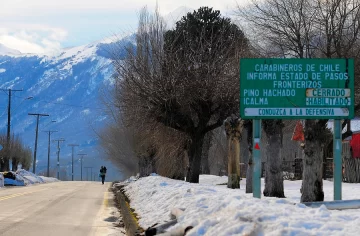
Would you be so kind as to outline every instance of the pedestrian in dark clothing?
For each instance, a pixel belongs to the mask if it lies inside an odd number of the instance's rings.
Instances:
[[[101,166],[100,170],[100,174],[99,174],[102,180],[102,185],[103,183],[104,185],[106,172],[107,170],[105,166]]]

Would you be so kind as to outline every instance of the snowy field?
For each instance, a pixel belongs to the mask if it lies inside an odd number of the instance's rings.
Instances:
[[[279,235],[360,235],[360,210],[329,210],[324,206],[317,208],[309,208],[299,202],[301,195],[300,191],[301,181],[284,181],[286,199],[268,198],[254,199],[251,194],[245,194],[245,178],[241,182],[241,189],[234,190],[226,188],[226,185],[216,185],[228,182],[226,177],[205,175],[200,177],[200,184],[192,184],[157,176],[143,178],[131,183],[125,188],[131,202],[131,206],[139,216],[139,225],[145,229],[157,223],[162,223],[170,220],[170,211],[175,208],[179,208],[185,210],[179,218],[179,222],[170,230],[182,227],[193,226],[194,228],[188,232],[188,236],[203,235]],[[342,188],[343,199],[360,199],[360,184],[353,184],[343,183]],[[333,182],[324,180],[325,201],[333,201]],[[261,187],[264,188],[264,182]]]

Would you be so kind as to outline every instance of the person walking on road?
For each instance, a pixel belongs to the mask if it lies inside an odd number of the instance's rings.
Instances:
[[[102,184],[104,184],[106,173],[107,170],[105,166],[101,166],[100,170],[100,174],[99,174],[102,180]]]

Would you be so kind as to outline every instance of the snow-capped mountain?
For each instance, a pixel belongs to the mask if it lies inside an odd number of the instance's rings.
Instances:
[[[194,9],[183,6],[182,6],[169,13],[165,16],[164,17],[164,21],[166,22],[167,28],[171,29],[175,27],[176,26],[176,22],[178,21],[189,12],[193,12],[194,10]]]
[[[40,117],[37,156],[37,171],[47,167],[48,134],[43,131],[52,130],[59,131],[51,135],[51,140],[62,138],[66,140],[61,146],[60,153],[61,165],[71,167],[71,148],[67,144],[80,144],[74,151],[75,161],[80,157],[76,153],[86,153],[87,155],[84,159],[84,166],[93,166],[96,173],[98,168],[104,164],[109,167],[110,163],[99,160],[98,145],[98,139],[94,131],[102,127],[107,118],[104,112],[104,106],[99,100],[104,87],[111,86],[113,70],[109,53],[115,48],[113,44],[122,45],[134,43],[134,36],[128,36],[121,39],[102,41],[82,46],[64,49],[57,55],[53,56],[22,54],[2,46],[0,50],[4,55],[0,55],[0,88],[6,91],[1,91],[0,110],[0,132],[6,134],[7,126],[8,89],[23,90],[12,92],[11,107],[11,133],[20,136],[27,146],[34,150],[36,121],[36,116],[27,115],[33,113],[49,114],[49,117]],[[57,142],[51,144],[51,167],[56,166],[57,148]],[[121,51],[117,55],[126,55],[121,50],[122,46],[116,46],[116,49]],[[80,171],[76,171],[76,179]],[[80,164],[77,160],[76,165]]]
[[[20,51],[6,47],[6,46],[0,43],[0,55],[20,55],[21,53]]]
[[[25,54],[0,44],[0,89],[4,90],[0,92],[0,132],[6,134],[7,122],[8,89],[23,90],[23,91],[12,92],[11,105],[11,133],[20,136],[27,146],[34,150],[36,122],[36,116],[31,116],[27,113],[35,113],[48,114],[50,117],[40,117],[39,122],[37,157],[37,171],[45,170],[47,165],[48,135],[45,131],[59,131],[51,134],[51,140],[64,138],[65,142],[60,144],[60,165],[69,168],[67,172],[70,173],[71,165],[71,147],[67,144],[79,144],[80,146],[74,148],[75,168],[75,179],[79,179],[79,170],[78,153],[87,153],[82,166],[87,167],[94,167],[93,171],[97,172],[100,165],[107,165],[109,174],[118,172],[111,168],[111,164],[99,158],[98,139],[94,131],[98,131],[108,119],[104,111],[104,105],[99,101],[104,87],[111,86],[113,70],[109,54],[115,49],[117,57],[125,57],[126,53],[123,46],[128,45],[135,45],[135,35],[130,35],[122,38],[115,36],[85,45],[63,49],[57,54],[51,56],[47,55]],[[176,22],[193,9],[181,7],[163,17],[169,29],[173,28]],[[51,167],[55,167],[57,160],[57,142],[51,142]]]

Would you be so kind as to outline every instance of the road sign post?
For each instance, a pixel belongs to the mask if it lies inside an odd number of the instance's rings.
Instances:
[[[266,59],[256,58],[254,59],[241,59],[240,64],[240,115],[242,119],[253,119],[254,123],[254,131],[253,135],[254,143],[254,160],[257,161],[255,155],[260,155],[260,151],[255,148],[255,142],[260,136],[255,129],[260,127],[259,123],[261,119],[334,119],[334,200],[341,200],[342,165],[341,154],[341,134],[340,119],[350,119],[354,117],[354,61],[351,59]],[[254,164],[253,184],[254,197],[260,197],[255,191],[260,189],[258,177],[258,173],[261,173],[261,156],[260,159],[260,165]],[[259,148],[261,147],[259,140]]]
[[[257,119],[253,121],[253,155],[254,165],[253,182],[252,180],[253,186],[253,197],[260,198],[261,196],[261,154],[260,150],[261,144],[260,142],[261,138],[261,120]]]
[[[341,129],[341,121],[339,120],[334,120],[334,126],[333,151],[334,155],[333,159],[334,165],[334,200],[341,200],[342,196],[341,186],[342,180],[342,155],[341,157],[342,149],[342,142],[341,138],[342,134]]]

